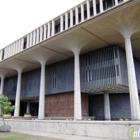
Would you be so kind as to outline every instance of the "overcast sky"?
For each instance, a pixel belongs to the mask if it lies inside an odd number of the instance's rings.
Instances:
[[[21,37],[40,26],[50,20],[56,17],[62,13],[68,10],[78,4],[84,1],[85,0],[1,0],[0,3],[0,49],[4,48],[5,47]]]

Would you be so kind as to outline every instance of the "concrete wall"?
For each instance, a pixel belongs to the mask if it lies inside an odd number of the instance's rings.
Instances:
[[[128,134],[127,134],[130,127],[134,127],[135,131],[140,129],[140,122],[138,121],[63,121],[45,120],[41,120],[43,121],[37,120],[18,120],[15,119],[11,120],[6,120],[6,124],[10,125],[13,128],[11,129],[25,130],[42,132],[53,133],[65,134],[76,135],[87,136],[96,138],[100,138],[104,139],[107,138],[119,140],[119,139],[124,140],[128,140]],[[1,119],[0,121],[0,125],[4,124],[3,123]]]
[[[74,115],[74,94],[72,93],[60,93],[62,94],[46,95],[45,100],[45,116],[48,117],[73,117]],[[86,94],[82,94],[82,116],[88,116],[89,112],[88,114],[88,95]]]

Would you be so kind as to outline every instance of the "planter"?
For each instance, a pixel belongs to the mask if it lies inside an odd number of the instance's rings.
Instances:
[[[3,115],[4,119],[10,119],[11,118],[11,114],[5,114]]]
[[[27,118],[31,118],[31,115],[29,114],[25,114],[24,117]]]

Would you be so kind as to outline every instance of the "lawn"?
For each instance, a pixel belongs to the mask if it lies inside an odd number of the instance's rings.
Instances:
[[[15,133],[9,132],[11,133],[1,133],[0,131],[0,140],[61,140],[59,139],[49,138],[37,136],[28,135],[24,134]]]

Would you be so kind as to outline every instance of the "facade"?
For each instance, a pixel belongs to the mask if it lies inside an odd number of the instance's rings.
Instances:
[[[70,117],[80,121],[84,117],[90,117],[95,116],[95,119],[108,119],[114,120],[122,118],[136,120],[140,119],[140,71],[140,51],[139,47],[140,41],[140,7],[140,2],[135,0],[87,0],[82,3],[69,10],[12,43],[0,51],[0,73],[1,81],[0,94],[7,95],[16,108],[13,114],[15,117],[22,116],[27,112],[29,112],[34,116],[38,116],[38,119],[43,119],[46,117]]]

